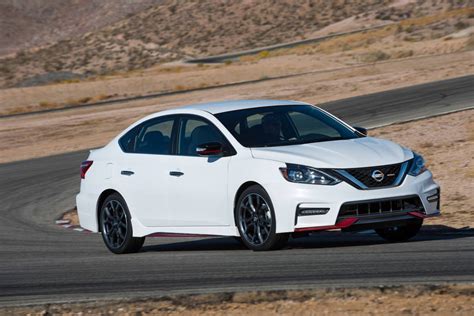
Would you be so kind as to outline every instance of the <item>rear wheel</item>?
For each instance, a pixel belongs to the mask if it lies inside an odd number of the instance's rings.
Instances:
[[[256,184],[246,189],[240,196],[237,202],[235,212],[235,219],[242,241],[247,248],[256,251],[272,250],[279,249],[285,246],[288,240],[289,234],[276,234],[276,218],[270,198],[264,189]]]
[[[422,226],[424,220],[419,220],[412,223],[403,226],[399,226],[377,229],[375,230],[379,236],[390,242],[401,242],[406,241],[413,237],[418,233]]]
[[[103,239],[105,244],[110,251],[116,254],[132,253],[137,252],[141,249],[145,240],[145,237],[133,237],[133,233],[130,214],[125,200],[118,194],[114,193],[107,197],[101,208],[100,215],[100,225]]]

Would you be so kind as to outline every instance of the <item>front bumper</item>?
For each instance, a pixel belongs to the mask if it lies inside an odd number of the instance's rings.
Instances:
[[[439,196],[440,188],[433,180],[431,172],[427,171],[416,177],[407,176],[401,185],[395,187],[391,187],[368,190],[360,190],[344,182],[331,186],[285,183],[285,185],[270,185],[266,187],[269,194],[272,199],[277,219],[277,232],[296,232],[334,229],[367,228],[373,228],[385,224],[440,215]],[[341,208],[345,203],[361,201],[376,201],[411,196],[417,197],[420,201],[420,208],[415,210],[408,209],[403,212],[383,213],[363,214],[341,217],[340,212]],[[314,209],[317,215],[298,215],[298,209]]]

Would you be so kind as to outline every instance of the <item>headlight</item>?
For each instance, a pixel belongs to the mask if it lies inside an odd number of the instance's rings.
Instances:
[[[291,164],[287,164],[287,168],[279,168],[283,176],[287,181],[297,183],[315,184],[324,185],[333,185],[342,181],[335,178],[322,171],[312,168],[306,166]]]
[[[413,151],[414,156],[413,160],[409,173],[409,175],[416,176],[420,175],[422,173],[427,170],[426,165],[425,167],[425,162],[424,158],[420,155],[414,152]]]

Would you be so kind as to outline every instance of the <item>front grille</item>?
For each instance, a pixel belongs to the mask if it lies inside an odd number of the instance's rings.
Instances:
[[[334,171],[347,182],[357,188],[362,189],[380,188],[400,185],[403,181],[409,166],[409,161],[396,164],[381,166],[357,168],[345,169],[335,169]],[[377,179],[374,177],[374,173],[378,173],[381,178]]]
[[[421,201],[418,196],[409,196],[405,197],[375,200],[362,201],[348,202],[343,204],[340,209],[338,218],[357,217],[361,217],[375,215],[397,214],[415,211],[424,213],[424,209]]]
[[[394,181],[397,177],[399,173],[401,168],[401,164],[392,165],[376,167],[362,168],[346,169],[346,171],[358,180],[368,187],[380,187],[392,185]],[[372,177],[372,173],[377,170],[382,172],[384,176],[383,180],[379,182]]]

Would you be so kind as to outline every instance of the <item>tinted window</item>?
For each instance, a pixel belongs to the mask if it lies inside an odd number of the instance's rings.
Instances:
[[[174,122],[174,118],[160,118],[156,119],[153,119],[149,121],[142,124],[139,132],[136,138],[135,151],[137,153],[155,154],[159,154],[164,155],[171,154],[171,139],[173,126]]]
[[[171,132],[174,121],[174,117],[168,117],[164,118],[159,118],[150,120],[135,127],[129,131],[119,139],[119,144],[123,151],[127,153],[145,153],[166,154],[170,154],[171,136]]]
[[[329,115],[310,105],[294,105],[290,106],[280,106],[257,108],[226,112],[215,115],[244,147],[255,147],[278,146],[347,139],[360,137],[355,132]]]
[[[120,146],[124,152],[129,153],[133,153],[135,149],[135,144],[137,133],[140,129],[140,125],[128,131],[124,136],[122,136],[119,141]]]
[[[205,143],[218,142],[225,145],[226,141],[225,138],[215,126],[205,120],[197,118],[183,118],[180,130],[180,135],[178,145],[178,155],[195,156],[199,156],[196,152],[196,147]]]

